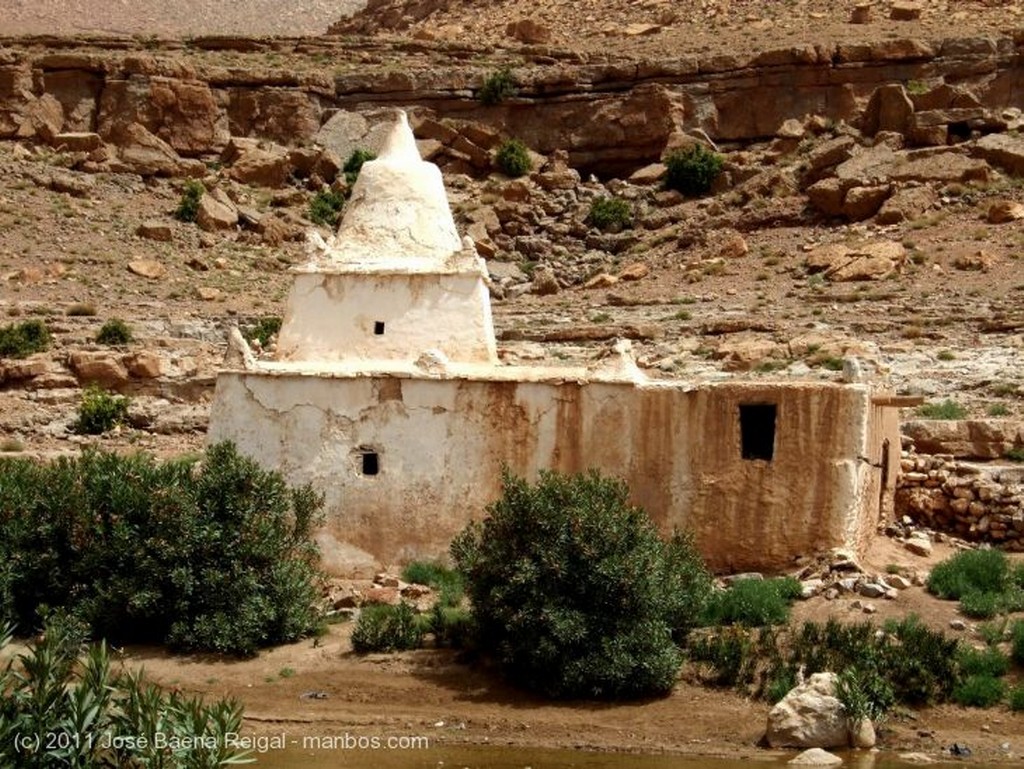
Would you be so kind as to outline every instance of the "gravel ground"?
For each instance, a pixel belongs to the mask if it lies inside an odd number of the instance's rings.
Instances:
[[[209,0],[0,0],[0,35],[51,34],[59,35],[96,34],[131,34],[169,36],[190,35],[321,35],[329,25],[363,5],[362,0],[293,0],[285,4],[275,0],[231,0],[224,2]]]

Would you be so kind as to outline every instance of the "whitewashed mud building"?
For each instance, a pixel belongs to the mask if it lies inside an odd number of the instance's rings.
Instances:
[[[499,495],[501,466],[531,478],[543,467],[571,472],[594,468],[621,477],[663,530],[688,527],[714,570],[783,569],[796,557],[839,547],[862,550],[890,505],[899,456],[898,416],[890,398],[864,383],[734,381],[710,384],[646,379],[624,347],[592,368],[524,367],[498,363],[485,268],[471,241],[457,234],[439,169],[421,160],[403,115],[379,159],[364,164],[335,239],[296,272],[273,361],[254,360],[236,330],[233,361],[218,377],[209,440],[233,440],[241,451],[298,483],[310,482],[326,493],[327,524],[320,539],[327,568],[339,574],[368,572],[379,566],[443,554],[453,536]]]

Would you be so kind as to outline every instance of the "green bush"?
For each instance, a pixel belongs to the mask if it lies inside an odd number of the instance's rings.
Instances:
[[[988,708],[1000,703],[1006,695],[1006,686],[1003,681],[988,675],[971,675],[953,687],[952,699],[958,704],[969,707]]]
[[[416,615],[407,603],[402,602],[395,606],[383,605],[371,605],[362,609],[352,636],[353,649],[358,653],[381,652],[388,652],[418,648],[422,644],[423,629],[416,619]]]
[[[168,643],[176,648],[250,654],[261,646],[291,641],[315,630],[320,620],[318,554],[311,537],[323,499],[308,486],[290,490],[280,474],[263,470],[251,460],[240,456],[230,443],[209,447],[200,462],[181,460],[159,464],[150,456],[91,452],[41,465],[24,459],[0,459],[0,621],[14,621],[26,632],[35,627],[40,607],[67,608],[89,625],[95,636],[117,641]]]
[[[518,139],[508,139],[500,144],[495,154],[495,164],[500,171],[510,178],[520,177],[530,172],[532,164],[528,148]]]
[[[1010,632],[1011,646],[1011,657],[1016,664],[1024,666],[1024,620],[1016,620],[1011,626]]]
[[[1008,588],[1009,570],[1006,555],[1001,551],[993,549],[986,550],[967,550],[959,552],[934,567],[929,576],[927,583],[928,591],[943,599],[960,599],[968,593],[1002,593]]]
[[[430,615],[428,629],[434,635],[435,643],[438,647],[449,647],[459,649],[464,649],[471,646],[474,632],[472,616],[470,612],[460,607],[443,606],[439,603],[434,606]]]
[[[129,325],[125,321],[115,318],[105,322],[97,334],[96,339],[96,343],[101,344],[115,346],[129,344],[133,339],[133,334]]]
[[[106,644],[84,647],[80,631],[74,624],[52,618],[40,639],[29,644],[28,650],[0,668],[0,765],[25,769],[129,767],[143,766],[206,769],[242,762],[248,754],[234,746],[227,735],[240,732],[243,708],[234,700],[222,700],[207,704],[174,691],[166,692],[145,681],[140,673],[115,672]],[[0,656],[6,657],[11,636],[0,629]],[[132,739],[132,747],[114,751],[107,744],[122,739]],[[154,745],[157,731],[167,738],[168,748]],[[173,738],[189,738],[189,744]]]
[[[684,636],[698,619],[710,589],[710,577],[689,539],[678,535],[665,543],[644,511],[628,504],[625,484],[594,473],[568,476],[544,471],[535,485],[503,473],[503,496],[489,507],[485,521],[468,526],[451,545],[457,568],[466,575],[480,650],[493,655],[510,679],[523,687],[555,697],[626,698],[667,692],[675,683],[682,656],[674,641]]]
[[[618,232],[631,226],[632,218],[632,209],[628,202],[620,198],[601,196],[593,200],[586,218],[586,223],[605,232]]]
[[[279,333],[282,325],[282,319],[277,316],[267,316],[260,319],[246,328],[244,335],[247,341],[251,343],[257,340],[263,348],[268,345],[271,339]]]
[[[883,717],[896,702],[896,695],[891,684],[875,665],[864,667],[850,666],[840,672],[837,678],[837,691],[836,695],[850,718],[857,720],[866,718],[875,721]]]
[[[702,617],[702,625],[722,625],[739,624],[754,627],[783,624],[788,621],[790,606],[793,600],[800,595],[801,590],[799,581],[791,577],[774,579],[742,579],[735,582],[726,590],[712,594]]]
[[[465,591],[465,583],[463,575],[456,570],[452,569],[437,561],[413,561],[402,570],[402,579],[408,582],[429,586],[438,592],[438,600],[441,605],[451,607],[458,606],[462,601]]]
[[[340,193],[330,190],[322,190],[316,194],[310,203],[308,212],[309,218],[314,223],[331,228],[337,226],[344,203],[344,196]]]
[[[665,162],[667,172],[664,184],[666,188],[676,190],[688,196],[699,196],[707,193],[722,170],[724,162],[722,156],[710,150],[700,143],[686,148],[675,150],[666,157]]]
[[[945,420],[958,420],[967,417],[967,409],[962,405],[951,399],[947,399],[939,403],[929,403],[921,405],[917,409],[917,414],[922,417],[930,419]]]
[[[202,183],[196,180],[187,180],[184,186],[184,190],[174,214],[175,218],[181,221],[190,223],[196,221],[198,213],[199,205],[201,199],[205,193],[205,188]]]
[[[798,670],[808,675],[826,671],[839,671],[845,676],[844,691],[850,708],[860,713],[883,714],[897,701],[914,706],[946,700],[959,678],[957,659],[958,642],[926,627],[913,615],[901,621],[888,623],[883,634],[869,623],[845,624],[832,619],[823,625],[807,621],[799,628],[790,628],[782,633],[784,640],[780,642],[780,631],[768,626],[755,631],[736,625],[695,634],[687,647],[688,657],[702,665],[702,676],[712,683],[732,686],[763,697],[776,697],[786,681],[794,680]]]
[[[1014,712],[1019,712],[1024,711],[1024,685],[1019,685],[1012,688],[1009,691],[1008,701],[1010,710]]]
[[[47,349],[51,340],[50,332],[44,323],[39,320],[31,320],[8,325],[0,328],[0,358],[24,358],[31,354]]]
[[[343,171],[347,182],[350,186],[354,184],[359,174],[364,163],[376,159],[376,155],[368,150],[358,148],[350,154],[343,167]]]
[[[485,79],[477,95],[478,100],[486,106],[491,106],[516,96],[517,92],[512,71],[507,66],[489,74]]]
[[[95,385],[91,385],[84,392],[79,407],[78,418],[70,427],[75,433],[89,435],[98,435],[109,431],[127,422],[128,416],[129,398],[112,394]]]
[[[1024,462],[1024,447],[1014,447],[1006,451],[1004,459],[1015,462]]]
[[[957,656],[960,673],[963,676],[983,675],[997,678],[1006,675],[1010,667],[1009,659],[997,649],[991,648],[979,650],[968,647],[962,647]]]

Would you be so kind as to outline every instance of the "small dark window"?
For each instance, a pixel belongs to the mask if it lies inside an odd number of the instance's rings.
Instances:
[[[385,331],[385,322],[381,321],[376,321],[374,324],[374,335],[383,335]]]
[[[773,404],[750,404],[740,406],[740,421],[742,448],[742,459],[772,461],[774,452],[777,407]]]
[[[379,455],[375,452],[365,452],[361,454],[362,466],[362,471],[363,475],[374,476],[379,473]]]

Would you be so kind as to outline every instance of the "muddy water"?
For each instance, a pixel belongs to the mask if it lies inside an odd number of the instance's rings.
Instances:
[[[640,755],[577,751],[476,746],[438,747],[417,750],[349,749],[339,746],[325,750],[305,750],[300,747],[290,746],[282,750],[268,750],[258,756],[257,767],[269,769],[557,769],[783,769],[793,753],[781,758],[772,755],[747,760],[691,757],[674,755]],[[842,769],[912,769],[916,766],[878,753],[845,753]],[[955,764],[929,764],[929,769],[941,769]],[[970,769],[986,769],[982,765],[972,764]]]

